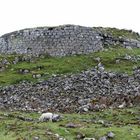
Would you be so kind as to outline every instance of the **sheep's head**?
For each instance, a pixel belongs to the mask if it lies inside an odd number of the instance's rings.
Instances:
[[[52,119],[53,122],[57,122],[61,120],[62,118],[62,116],[57,114],[53,114]]]

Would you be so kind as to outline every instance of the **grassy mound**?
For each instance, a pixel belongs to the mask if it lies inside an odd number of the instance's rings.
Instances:
[[[140,59],[139,61],[140,55],[140,49],[136,49],[130,50],[122,48],[116,47],[112,47],[107,50],[96,52],[86,55],[81,55],[62,57],[63,58],[55,57],[36,58],[31,62],[20,62],[16,64],[13,64],[7,65],[7,67],[4,71],[0,72],[0,85],[2,86],[11,84],[15,84],[23,80],[26,80],[35,82],[46,79],[54,74],[64,74],[77,73],[83,70],[86,70],[91,68],[97,65],[98,63],[97,58],[100,58],[102,63],[105,67],[106,70],[124,73],[132,74],[132,68],[135,66],[139,66],[140,64]],[[10,61],[12,61],[15,56],[11,55],[7,56],[0,56],[0,59],[6,58]],[[25,69],[29,70],[29,73],[23,74],[19,73],[20,68],[21,69]],[[33,78],[32,75],[34,74],[41,74],[41,77],[38,79]],[[126,59],[126,56],[130,56],[133,58],[137,58],[133,60]],[[119,59],[119,63],[115,62]]]

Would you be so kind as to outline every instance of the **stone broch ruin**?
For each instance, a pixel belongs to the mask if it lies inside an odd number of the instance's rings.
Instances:
[[[93,30],[92,28],[76,26],[60,26],[58,27],[51,27],[47,28],[47,27],[42,28],[28,29],[23,30],[8,34],[1,37],[0,42],[0,49],[2,53],[15,53],[13,52],[24,54],[31,54],[29,53],[36,54],[47,53],[53,56],[64,56],[68,54],[79,54],[92,52],[94,50],[98,50],[102,48],[102,45],[101,38],[98,33]]]
[[[108,44],[114,44],[112,45],[120,44],[124,47],[130,46],[133,47],[140,47],[140,41],[136,40],[130,40],[123,38],[115,38],[111,36],[105,34],[99,30],[96,30],[96,28],[71,25],[63,25],[65,26],[51,27],[42,27],[38,28],[26,29],[18,31],[3,35],[0,39],[0,53],[9,54],[15,53],[20,54],[28,54],[35,55],[44,54],[48,54],[52,56],[62,56],[78,54],[85,54],[89,53],[103,49],[104,46]]]

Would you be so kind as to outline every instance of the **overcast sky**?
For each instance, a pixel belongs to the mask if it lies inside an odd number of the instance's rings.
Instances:
[[[140,33],[140,0],[0,0],[0,35],[13,31],[21,29],[26,28],[41,26],[54,26],[66,24],[72,24],[88,26],[92,26],[115,27],[120,28],[131,29]]]

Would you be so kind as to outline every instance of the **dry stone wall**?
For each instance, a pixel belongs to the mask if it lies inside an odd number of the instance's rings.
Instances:
[[[76,54],[86,54],[95,51],[100,50],[104,47],[101,40],[102,38],[97,31],[96,32],[93,28],[87,27],[68,25],[64,25],[66,26],[50,27],[38,28],[28,29],[22,30],[8,34],[5,35],[0,38],[0,51],[1,53],[5,53],[12,54],[10,53],[25,54],[31,54],[35,55],[42,54],[46,53],[52,56],[62,56]]]
[[[102,32],[99,28],[98,31],[96,28],[79,26],[71,25],[63,25],[65,26],[49,27],[42,27],[38,28],[26,29],[18,31],[3,35],[0,39],[0,53],[7,54],[17,53],[18,54],[29,54],[33,55],[48,54],[52,56],[62,56],[78,54],[86,54],[90,53],[94,51],[102,50],[106,45],[116,45],[118,44],[124,47],[140,48],[140,40],[134,39],[129,39],[120,37],[116,38],[103,31]]]

